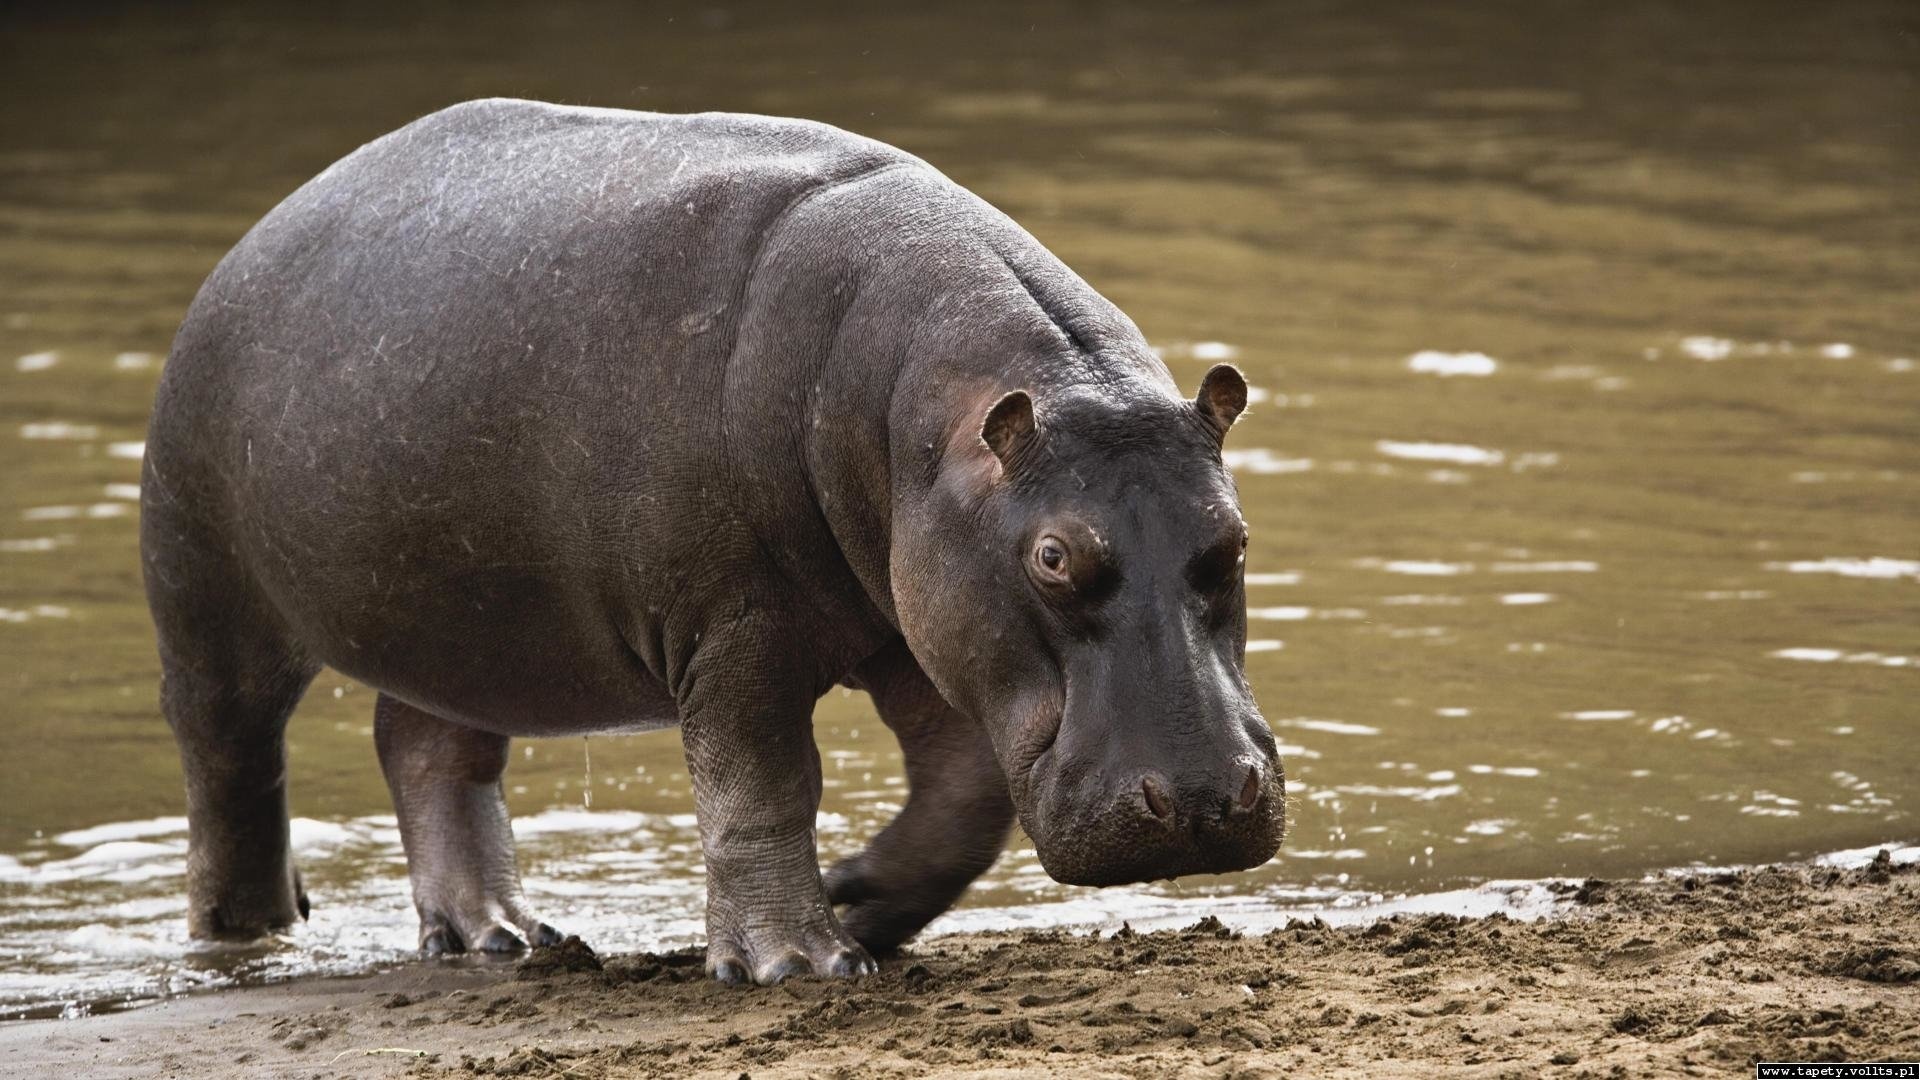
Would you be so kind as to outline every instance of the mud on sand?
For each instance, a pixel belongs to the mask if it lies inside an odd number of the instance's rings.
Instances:
[[[366,977],[305,982],[209,994],[104,1017],[0,1026],[0,1072],[7,1075],[148,1076],[684,1077],[1122,1076],[1126,1077],[1395,1076],[1613,1076],[1751,1074],[1752,1060],[1920,1059],[1920,874],[1883,856],[1870,868],[1846,871],[1799,867],[1567,887],[1562,916],[1528,924],[1504,918],[1400,917],[1353,928],[1301,922],[1263,936],[1241,936],[1212,920],[1171,932],[979,934],[932,939],[887,962],[881,974],[851,984],[802,979],[777,988],[727,989],[705,979],[699,952],[598,958],[576,942],[491,968],[417,964]]]

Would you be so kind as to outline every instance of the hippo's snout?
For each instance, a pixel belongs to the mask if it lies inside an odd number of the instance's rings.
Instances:
[[[1270,752],[1238,754],[1214,768],[1178,767],[1155,764],[1142,769],[1093,769],[1074,782],[1062,775],[1041,786],[1035,842],[1043,866],[1053,878],[1065,884],[1105,886],[1207,873],[1229,873],[1260,865],[1275,855],[1285,831],[1285,781],[1280,759]]]

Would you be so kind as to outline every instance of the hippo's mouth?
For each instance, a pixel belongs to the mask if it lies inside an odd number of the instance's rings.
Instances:
[[[1064,724],[1064,699],[1043,701],[1030,708],[1017,727],[1006,772],[1016,805],[1024,819],[1039,780],[1049,773],[1053,754]]]
[[[1021,770],[1031,784],[1033,777],[1043,770],[1043,765],[1053,754],[1063,725],[1064,711],[1048,710],[1033,724],[1034,734],[1021,742],[1031,748],[1023,753],[1024,766]]]

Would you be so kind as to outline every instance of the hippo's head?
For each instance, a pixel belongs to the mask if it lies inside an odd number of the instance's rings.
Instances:
[[[1284,777],[1273,739],[1244,678],[1246,526],[1220,450],[1224,436],[1246,404],[1246,383],[1233,367],[1210,370],[1193,402],[1140,383],[990,396],[959,427],[938,460],[930,499],[895,520],[894,597],[909,645],[947,699],[986,724],[1022,823],[1049,874],[1065,884],[1106,885],[1250,868],[1272,857],[1285,830]]]

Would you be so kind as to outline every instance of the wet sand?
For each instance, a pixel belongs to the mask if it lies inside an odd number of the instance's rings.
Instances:
[[[1408,915],[1350,928],[1303,922],[1260,936],[1242,936],[1213,921],[1165,932],[976,934],[936,938],[887,961],[881,974],[852,984],[802,979],[777,988],[722,988],[703,977],[698,951],[599,958],[573,942],[508,965],[413,964],[370,976],[216,992],[113,1015],[0,1026],[0,1074],[75,1077],[262,1075],[285,1076],[761,1077],[1026,1076],[1429,1076],[1751,1075],[1752,1060],[1920,1059],[1920,871],[1882,859],[1861,870],[1790,867],[1566,887],[1559,914],[1537,922]]]

